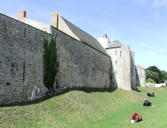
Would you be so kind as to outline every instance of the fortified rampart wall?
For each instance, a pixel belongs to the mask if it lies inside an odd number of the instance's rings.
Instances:
[[[59,62],[60,64],[58,76],[57,75],[59,85],[62,87],[66,86],[69,87],[75,87],[73,86],[80,87],[91,87],[100,88],[109,87],[110,85],[110,78],[111,64],[110,57],[101,52],[100,52],[86,44],[75,39],[58,30],[54,29],[55,32],[58,32],[57,45],[58,43]]]
[[[127,90],[135,90],[136,88],[136,77],[135,66],[133,56],[131,50],[127,47],[129,46],[120,45],[119,46],[113,47],[111,47],[107,48],[107,51],[111,58],[112,64],[112,84],[113,86]]]
[[[30,26],[11,18],[6,16],[2,14],[0,14],[0,104],[6,104],[16,102],[31,100],[42,97],[44,93],[43,78],[43,62],[42,58],[43,50],[43,43],[44,37],[48,38],[49,34],[46,33]]]
[[[137,76],[137,81],[138,79],[137,84],[138,85],[144,87],[146,87],[146,74],[145,69],[140,66],[136,66]]]
[[[24,23],[4,15],[0,13],[0,104],[7,104],[17,102],[27,101],[37,99],[43,97],[46,90],[43,84],[43,61],[42,57],[43,53],[43,45],[44,39],[50,39],[51,35],[48,33],[40,30]],[[58,75],[56,79],[58,80],[59,87],[91,87],[102,88],[110,86],[110,80],[111,64],[110,57],[96,44],[91,44],[94,42],[79,40],[60,30],[51,26],[51,33],[56,32],[58,33],[57,41],[57,45],[58,55],[60,66]]]

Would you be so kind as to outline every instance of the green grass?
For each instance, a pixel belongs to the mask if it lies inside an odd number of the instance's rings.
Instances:
[[[88,93],[80,91],[72,91],[59,96],[56,96],[42,102],[30,105],[21,106],[5,107],[0,107],[0,128],[132,128],[163,128],[167,126],[167,104],[166,100],[167,96],[167,88],[138,88],[143,92],[128,91],[124,91],[120,89],[112,92],[96,92]],[[146,95],[147,92],[156,91],[156,98],[149,98],[152,102],[153,105],[150,107],[143,107],[142,105],[144,98],[148,98]],[[131,124],[129,119],[132,112],[137,111],[143,116],[143,121],[138,123]]]

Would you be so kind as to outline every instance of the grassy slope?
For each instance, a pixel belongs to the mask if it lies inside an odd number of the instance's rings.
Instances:
[[[166,119],[167,111],[167,104],[166,100],[167,94],[167,88],[161,88],[157,89],[149,88],[150,89],[142,88],[138,88],[143,92],[138,92],[130,91],[132,92],[124,91],[119,89],[113,92],[96,92],[88,93],[80,91],[72,91],[62,95],[54,97],[48,100],[35,104],[23,106],[5,107],[0,107],[0,128],[34,128],[32,127],[39,128],[113,128],[127,128],[132,127],[137,128],[135,127],[146,128],[164,128],[167,124],[167,117]],[[152,91],[156,91],[156,98],[148,98],[152,101],[153,105],[152,107],[143,107],[142,103],[145,97],[147,98],[146,93]],[[139,123],[130,124],[129,120],[130,114],[134,111],[141,113],[143,117],[143,121]]]

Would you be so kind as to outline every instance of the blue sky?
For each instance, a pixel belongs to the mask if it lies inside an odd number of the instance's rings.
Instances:
[[[94,36],[95,38],[101,37],[106,32],[111,40],[119,40],[123,43],[131,46],[131,48],[135,53],[135,58],[136,64],[140,65],[146,68],[149,66],[154,65],[158,66],[161,70],[167,70],[167,62],[166,58],[167,52],[167,0],[81,0],[20,0],[13,0],[15,1],[7,0],[0,0],[0,12],[12,17],[17,18],[17,14],[19,10],[27,10],[27,17],[49,24],[50,24],[51,20],[51,16],[52,12],[57,12],[64,17],[73,23]]]

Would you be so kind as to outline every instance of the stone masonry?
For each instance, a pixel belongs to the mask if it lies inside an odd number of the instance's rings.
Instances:
[[[113,40],[111,43],[107,36],[108,35],[104,34],[106,35],[98,39],[99,43],[104,47],[111,58],[112,66],[112,78],[111,82],[112,86],[120,88],[127,90],[136,90],[136,86],[139,85],[144,86],[146,77],[145,75],[145,71],[144,69],[140,67],[140,69],[138,66],[136,67],[134,59],[134,52],[129,48],[131,47],[123,45],[120,41],[116,40]]]
[[[138,82],[137,80],[137,85],[139,85],[143,87],[146,87],[146,74],[145,69],[140,66],[137,65],[136,68],[137,72],[137,76]]]
[[[116,40],[117,41],[112,41],[112,45],[108,48],[107,47],[107,51],[111,58],[112,64],[112,78],[114,78],[116,79],[112,81],[114,86],[118,86],[116,87],[120,88],[127,90],[130,90],[135,89],[135,81],[132,81],[132,77],[134,73],[133,70],[132,64],[133,62],[133,58],[131,52],[131,51],[128,46],[125,46],[118,41]]]
[[[43,45],[44,39],[50,39],[52,33],[58,33],[57,42],[58,55],[60,66],[58,75],[56,79],[58,80],[59,87],[75,87],[106,88],[111,86],[110,81],[111,63],[110,58],[106,52],[98,42],[95,38],[85,32],[61,17],[59,17],[63,19],[67,22],[61,21],[65,28],[71,32],[75,35],[72,36],[69,33],[54,26],[50,26],[27,18],[25,11],[19,13],[19,20],[14,19],[3,14],[0,14],[0,105],[18,102],[35,100],[44,96],[46,89],[43,84],[43,61],[42,57],[43,53]],[[68,25],[65,24],[68,22]]]
[[[6,16],[2,14],[0,14],[0,104],[6,104],[16,102],[31,100],[37,99],[42,97],[44,93],[43,80],[43,69],[42,71],[43,65],[42,55],[43,51],[43,40],[45,36],[47,38],[48,34],[44,32],[16,20]]]
[[[108,88],[113,87],[128,90],[136,89],[136,85],[141,84],[143,87],[145,83],[145,70],[141,68],[135,66],[134,57],[134,52],[131,51],[129,47],[124,45],[117,40],[113,41],[111,45],[107,44],[107,41],[110,42],[106,35],[104,36],[105,40],[104,46],[99,44],[103,41],[98,41],[93,37],[89,34],[77,27],[61,16],[54,12],[51,17],[51,25],[49,25],[36,21],[29,19],[25,11],[20,11],[19,13],[18,20],[14,19],[3,14],[0,14],[0,105],[8,104],[17,102],[30,101],[41,98],[43,97],[47,90],[43,83],[43,47],[44,39],[50,40],[52,35],[53,34],[58,33],[57,42],[57,48],[59,65],[59,71],[57,75],[55,84],[57,83],[56,87],[63,88],[83,87],[92,88]]]

